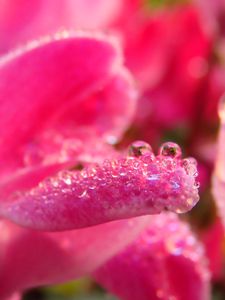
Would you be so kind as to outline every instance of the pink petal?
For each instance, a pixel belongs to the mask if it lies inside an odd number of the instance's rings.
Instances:
[[[110,24],[118,15],[121,9],[122,2],[118,0],[110,0],[106,1],[102,0],[37,0],[33,4],[28,0],[20,0],[19,2],[12,0],[1,0],[0,11],[0,34],[1,46],[0,51],[5,51],[13,47],[17,46],[30,40],[38,38],[43,35],[50,34],[63,28],[76,29],[100,29]]]
[[[22,290],[34,286],[57,283],[73,279],[94,271],[98,267],[105,261],[114,255],[135,238],[147,225],[149,217],[140,217],[135,219],[118,221],[80,230],[57,233],[51,233],[28,230],[6,222],[0,221],[1,230],[0,243],[0,299],[3,299],[12,293],[17,290]]]
[[[204,95],[199,97],[203,85],[208,85],[205,77],[208,71],[208,59],[211,49],[211,41],[208,36],[204,33],[199,16],[194,8],[186,6],[171,12],[167,11],[156,18],[157,22],[155,26],[160,33],[156,35],[157,40],[153,44],[147,34],[143,38],[143,50],[147,39],[151,47],[152,57],[155,63],[147,68],[146,72],[152,71],[152,75],[157,74],[161,69],[161,73],[157,81],[154,85],[148,84],[145,89],[138,106],[137,117],[137,123],[143,122],[145,127],[152,127],[157,126],[166,130],[173,128],[178,125],[187,123],[196,118],[198,102],[200,106],[206,106],[204,102]],[[141,69],[144,75],[146,63],[143,59],[143,67]],[[154,50],[159,57],[157,61],[154,55]],[[166,30],[162,29],[166,26]],[[160,51],[156,50],[160,47]],[[148,58],[146,53],[146,59]]]
[[[113,160],[106,160],[101,164],[88,167],[81,171],[63,171],[52,177],[40,182],[38,186],[24,193],[13,193],[7,198],[4,185],[0,188],[5,201],[0,204],[0,215],[21,225],[44,230],[65,230],[90,226],[114,220],[133,217],[146,214],[156,214],[166,209],[180,213],[190,210],[199,200],[197,186],[195,180],[197,173],[196,164],[193,159],[181,159],[179,147],[171,142],[162,146],[159,155],[155,157],[149,145],[143,142],[135,142],[131,147],[129,156]]]
[[[167,50],[170,38],[170,26],[168,26],[168,13],[163,13],[159,17],[158,15],[154,16],[154,15],[147,19],[140,15],[136,13],[133,19],[128,19],[128,25],[123,34],[124,52],[125,50],[126,63],[128,67],[136,77],[139,85],[143,89],[145,89],[156,85],[161,79],[165,72],[168,64],[169,54]]]
[[[191,233],[189,227],[183,223],[174,215],[167,215],[164,214],[152,217],[148,228],[133,244],[129,246],[118,255],[114,257],[98,270],[94,275],[98,282],[111,292],[124,300],[155,300],[153,299],[178,300],[206,300],[210,298],[209,279],[209,273],[207,268],[202,246],[197,242],[195,238]]]
[[[121,57],[113,42],[102,36],[89,36],[85,34],[74,34],[65,38],[56,36],[30,45],[26,48],[3,57],[0,66],[0,133],[1,136],[0,149],[1,156],[6,160],[18,159],[20,148],[27,144],[39,142],[43,133],[50,129],[60,132],[62,126],[71,128],[71,136],[74,130],[86,126],[92,126],[100,136],[107,138],[118,138],[128,125],[132,117],[135,106],[135,92],[129,75],[122,65]],[[4,166],[11,164],[1,162],[1,171]]]

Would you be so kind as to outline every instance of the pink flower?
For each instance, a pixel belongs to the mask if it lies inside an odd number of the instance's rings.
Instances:
[[[161,129],[171,128],[183,119],[192,120],[199,88],[205,78],[205,63],[211,48],[211,42],[202,31],[196,11],[191,8],[147,17],[139,7],[140,1],[64,1],[36,1],[35,6],[24,0],[20,5],[10,1],[4,1],[0,13],[3,17],[0,26],[2,38],[2,52],[32,38],[33,42],[2,57],[0,63],[0,149],[2,160],[0,164],[0,214],[1,218],[0,257],[2,264],[0,271],[0,298],[19,297],[17,293],[34,286],[61,282],[91,273],[111,291],[125,299],[147,299],[157,297],[168,299],[207,299],[209,292],[209,277],[202,247],[191,234],[189,227],[172,214],[149,217],[148,214],[158,214],[165,210],[182,213],[191,209],[199,200],[196,179],[196,162],[191,158],[183,159],[179,147],[172,143],[163,144],[156,156],[148,143],[139,141],[132,144],[128,150],[116,151],[112,145],[117,143],[134,120],[144,134],[152,128],[159,137],[162,133]],[[132,77],[125,67],[117,41],[97,33],[73,32],[77,28],[94,30],[99,28],[117,33],[124,49],[126,66],[132,71],[141,95],[139,99]],[[170,42],[183,34],[184,38],[177,46]],[[179,85],[169,77],[170,72],[180,79]],[[173,268],[178,268],[183,272],[179,278]],[[39,37],[58,30],[57,34],[40,38]],[[183,293],[183,287],[189,284],[189,293]],[[52,19],[46,23],[48,16],[52,11]],[[184,103],[179,102],[184,95]],[[115,286],[118,279],[121,285]],[[61,30],[65,27],[73,30]],[[192,42],[192,48],[186,48]],[[132,22],[126,23],[130,17]]]
[[[118,220],[143,215],[159,213],[166,208],[173,211],[184,212],[192,208],[199,199],[195,181],[196,165],[192,159],[182,159],[180,149],[172,143],[163,146],[156,157],[148,144],[141,142],[133,144],[128,153],[118,153],[107,143],[116,141],[131,122],[136,102],[136,94],[131,77],[123,66],[120,53],[114,43],[102,35],[72,34],[65,34],[48,37],[2,57],[0,65],[0,109],[1,159],[0,213],[1,219],[1,249],[0,294],[1,298],[33,286],[59,282],[78,277],[93,271],[134,239],[150,221],[148,216],[123,220]],[[64,231],[70,229],[76,229],[86,227],[80,230]],[[26,229],[19,225],[31,228]]]

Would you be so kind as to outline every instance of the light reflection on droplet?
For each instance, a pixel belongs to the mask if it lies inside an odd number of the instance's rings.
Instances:
[[[180,146],[175,143],[169,142],[165,142],[167,143],[162,144],[159,150],[159,155],[166,156],[174,158],[180,158],[182,156],[182,152]]]
[[[182,164],[182,165],[188,175],[192,176],[197,177],[198,174],[197,169],[197,163],[195,159],[191,157],[185,159],[183,159]]]
[[[141,141],[135,141],[129,146],[128,151],[129,156],[138,157],[143,156],[141,155],[152,154],[153,156],[153,152],[151,147],[148,143]]]

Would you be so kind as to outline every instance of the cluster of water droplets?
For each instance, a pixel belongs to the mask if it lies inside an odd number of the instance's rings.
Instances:
[[[149,163],[150,159],[153,163],[151,168],[147,167],[144,173],[147,177],[147,179],[151,185],[160,181],[160,187],[163,191],[158,193],[158,204],[161,201],[168,204],[164,208],[180,213],[184,212],[192,208],[196,204],[199,199],[198,193],[199,183],[195,180],[198,175],[197,168],[197,162],[193,157],[182,159],[182,149],[175,143],[171,142],[167,142],[161,145],[157,156],[155,156],[150,145],[141,141],[136,141],[129,146],[128,155],[138,158],[142,161]],[[186,180],[180,180],[184,176],[183,169],[187,174]],[[178,199],[177,208],[175,203]]]
[[[68,170],[59,172],[55,177],[48,178],[40,183],[39,186],[31,190],[25,197],[29,201],[32,197],[32,203],[39,215],[44,214],[48,220],[50,217],[45,214],[51,213],[51,218],[53,218],[53,213],[58,214],[61,221],[66,223],[68,219],[68,215],[73,216],[73,222],[77,223],[77,227],[85,226],[100,223],[106,221],[123,218],[136,216],[144,214],[156,214],[166,209],[180,213],[188,211],[195,205],[198,200],[198,191],[195,180],[197,174],[196,167],[196,162],[191,158],[182,159],[182,155],[180,147],[173,143],[165,143],[160,147],[158,156],[154,154],[151,147],[147,143],[140,141],[136,141],[130,145],[127,152],[127,156],[105,161],[101,164],[97,164],[87,167],[80,171],[76,170]],[[62,220],[62,215],[66,215],[65,220]]]

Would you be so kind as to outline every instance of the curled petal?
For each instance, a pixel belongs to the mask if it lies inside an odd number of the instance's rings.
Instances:
[[[169,215],[164,214],[157,216],[152,216],[148,229],[143,232],[138,239],[119,254],[111,259],[94,274],[95,279],[108,290],[124,300],[155,300],[157,299],[174,300],[204,300],[209,299],[210,295],[209,282],[210,278],[205,259],[202,247],[191,233],[189,227],[183,223],[174,215]]]
[[[93,271],[125,246],[135,239],[138,234],[144,229],[149,221],[149,217],[140,217],[130,220],[125,220],[113,222],[80,230],[58,233],[51,233],[35,231],[22,228],[7,222],[0,221],[0,227],[1,231],[0,242],[0,299],[3,299],[18,290],[23,290],[34,286],[64,282],[84,275]]]
[[[130,75],[122,66],[122,59],[115,42],[103,36],[97,35],[90,35],[83,33],[66,33],[31,43],[26,47],[1,58],[0,67],[0,155],[6,159],[0,162],[1,170],[11,164],[5,160],[18,159],[21,148],[28,144],[39,143],[43,134],[50,129],[58,132],[62,132],[62,127],[71,128],[72,133],[79,128],[87,126],[94,128],[98,135],[107,139],[117,139],[123,132],[130,122],[135,108],[136,94]]]
[[[157,214],[166,209],[180,213],[188,211],[195,205],[199,198],[195,178],[197,174],[196,163],[193,159],[181,159],[179,150],[175,144],[171,143],[163,145],[158,156],[154,156],[149,145],[143,142],[137,142],[132,145],[128,156],[113,160],[106,160],[101,164],[84,168],[81,172],[75,171],[63,171],[52,177],[40,182],[38,186],[26,192],[13,194],[0,204],[0,215],[21,225],[43,230],[63,230],[86,227],[114,220],[150,214]]]

